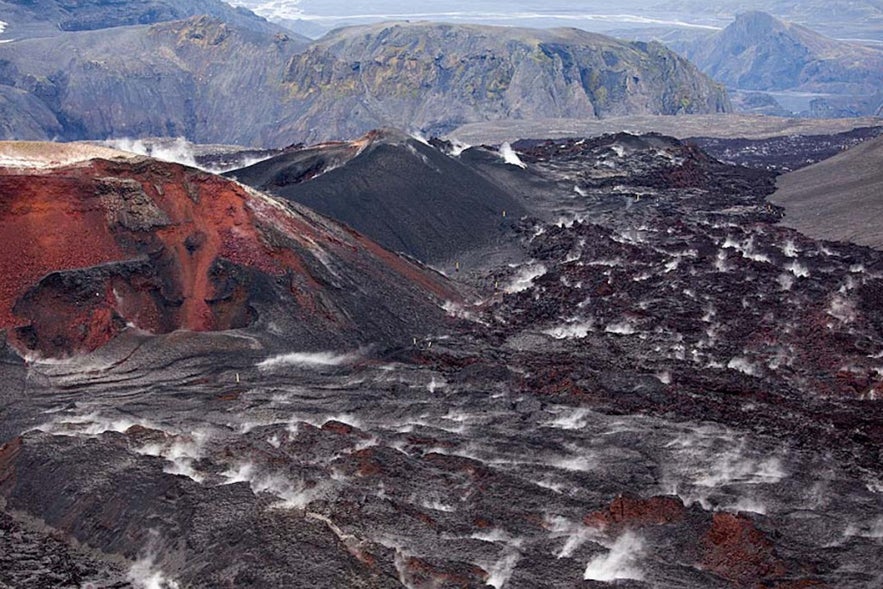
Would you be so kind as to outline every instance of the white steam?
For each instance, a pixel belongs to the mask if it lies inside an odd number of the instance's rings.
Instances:
[[[359,355],[353,353],[349,354],[337,354],[329,352],[297,352],[293,353],[283,354],[268,358],[257,364],[257,367],[262,370],[271,370],[279,368],[292,367],[322,367],[337,366],[354,363],[357,359]]]
[[[606,555],[600,555],[594,558],[588,563],[584,575],[584,580],[593,580],[607,582],[611,582],[621,579],[643,580],[644,576],[642,572],[637,566],[637,562],[643,554],[644,546],[642,540],[631,532],[627,531],[616,540]]]
[[[520,554],[516,551],[512,550],[507,550],[502,558],[495,563],[489,570],[489,576],[485,584],[491,586],[497,589],[502,589],[511,577],[517,563],[520,558]]]
[[[154,158],[160,160],[199,168],[196,161],[192,144],[183,137],[179,137],[170,141],[154,142],[145,142],[144,140],[127,138],[108,140],[103,143],[109,147],[116,149]]]
[[[127,574],[127,580],[137,589],[179,589],[180,585],[174,580],[166,577],[162,571],[156,569],[152,558],[144,558],[137,561],[131,568]]]
[[[293,481],[280,473],[260,472],[256,465],[250,462],[243,462],[221,474],[226,478],[225,484],[232,484],[244,482],[249,484],[254,494],[268,493],[282,500],[276,507],[282,509],[304,509],[326,489],[320,485],[309,487],[301,481]]]
[[[199,431],[187,436],[178,436],[160,442],[150,443],[134,451],[140,454],[165,458],[170,463],[163,469],[166,474],[185,476],[199,483],[203,482],[205,477],[195,469],[195,463],[203,457],[203,449],[209,438],[208,432]]]
[[[521,160],[508,142],[501,144],[499,153],[504,162],[507,164],[513,165],[522,168],[527,168],[526,164]]]
[[[784,268],[790,272],[795,276],[799,278],[806,278],[810,276],[810,273],[807,267],[795,261],[790,262],[792,263],[787,264]]]
[[[132,565],[127,574],[127,579],[135,589],[180,589],[179,583],[165,574],[156,564],[157,546],[159,542],[159,533],[151,528],[147,547],[142,556]]]
[[[588,334],[594,330],[594,323],[592,319],[587,321],[577,321],[557,326],[544,330],[544,333],[556,339],[581,339],[587,337]]]
[[[524,291],[532,287],[534,280],[546,274],[547,268],[541,264],[535,265],[528,265],[522,268],[514,278],[511,283],[504,288],[505,292],[510,294]]]

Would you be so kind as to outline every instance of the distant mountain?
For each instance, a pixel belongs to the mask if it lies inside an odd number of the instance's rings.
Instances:
[[[829,36],[883,40],[880,35],[883,30],[883,7],[878,0],[723,0],[711,3],[706,0],[668,0],[658,4],[657,8],[675,13],[707,16],[730,20],[735,13],[751,11],[763,11],[790,22],[800,23],[817,31],[822,31]]]
[[[725,92],[684,59],[657,43],[628,43],[576,30],[544,30],[404,23],[342,29],[312,44],[293,34],[271,33],[202,16],[185,20],[138,27],[118,27],[0,44],[0,110],[9,114],[1,138],[34,139],[100,139],[130,136],[184,136],[197,142],[279,147],[295,143],[359,137],[371,129],[388,126],[437,133],[471,122],[542,117],[600,118],[635,113],[670,114],[723,112],[730,109]]]
[[[182,166],[140,157],[121,158],[110,150],[75,144],[23,143],[0,143],[0,193],[5,196],[0,218],[0,325],[18,351],[58,357],[96,349],[131,327],[158,335],[176,330],[211,331],[258,327],[278,334],[281,339],[309,349],[375,342],[406,341],[432,323],[443,321],[442,302],[457,297],[442,277],[382,248],[361,235],[296,204],[284,204],[227,179]]]
[[[270,34],[227,24],[217,19],[203,16],[149,26],[112,28],[0,44],[0,109],[9,115],[0,126],[1,139],[103,139],[111,137],[183,136],[202,142],[234,142],[246,145],[275,142],[274,122],[283,116],[286,89],[279,83],[292,56],[306,47],[306,41],[293,34]]]
[[[787,90],[840,94],[872,94],[883,88],[883,51],[826,37],[802,26],[781,21],[764,12],[748,12],[737,16],[733,23],[718,33],[705,37],[686,49],[686,54],[707,74],[731,88],[762,91]]]
[[[391,250],[404,252],[422,261],[437,263],[449,261],[458,254],[496,244],[502,236],[525,212],[524,206],[502,189],[459,160],[434,147],[391,129],[372,133],[357,142],[329,144],[295,149],[249,167],[228,173],[246,184],[307,206],[355,228]]]
[[[60,0],[0,0],[0,19],[9,25],[3,37],[18,39],[37,36],[54,36],[71,31],[95,30],[125,26],[150,24],[185,19],[192,16],[207,15],[221,19],[232,25],[267,32],[277,32],[281,29],[244,8],[234,8],[220,0],[88,0],[82,1]]]
[[[348,28],[331,33],[291,60],[285,82],[302,116],[296,121],[298,130],[308,132],[308,139],[319,139],[330,131],[338,137],[353,136],[379,126],[419,129],[429,133],[441,133],[467,122],[508,118],[562,117],[599,118],[632,113],[674,114],[724,112],[730,108],[724,91],[700,74],[689,62],[657,43],[629,43],[575,29],[546,30],[422,23],[397,23]]]

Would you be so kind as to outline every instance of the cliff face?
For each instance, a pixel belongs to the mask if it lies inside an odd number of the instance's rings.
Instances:
[[[546,31],[472,26],[401,24],[341,30],[309,46],[301,38],[252,30],[207,17],[186,20],[139,27],[122,27],[0,44],[0,106],[10,114],[0,137],[15,139],[100,139],[131,136],[185,136],[193,141],[279,147],[293,143],[355,138],[374,128],[388,126],[437,133],[471,122],[542,117],[592,118],[635,113],[671,114],[720,112],[730,109],[724,92],[688,62],[657,44],[631,44],[575,30]]]
[[[348,341],[380,341],[416,327],[398,315],[441,317],[437,303],[454,295],[439,278],[379,248],[376,244],[304,209],[289,207],[226,179],[177,165],[138,158],[126,160],[97,159],[49,168],[0,167],[0,327],[10,329],[10,340],[17,348],[55,356],[96,349],[130,326],[156,334],[181,329],[200,331],[232,329],[274,323],[286,338],[308,345]]]
[[[828,38],[802,26],[783,22],[763,12],[750,12],[739,15],[730,26],[698,43],[687,55],[707,74],[730,87],[754,90],[782,90],[791,89],[815,92],[871,94],[880,90],[883,85],[883,52],[870,48]]]
[[[299,127],[318,139],[331,124],[338,136],[354,135],[379,125],[415,128],[434,133],[446,131],[468,122],[509,118],[562,117],[593,118],[636,113],[670,114],[726,111],[729,107],[725,94],[685,60],[657,44],[628,43],[574,29],[538,30],[479,26],[399,23],[346,29],[331,33],[291,60],[285,80],[294,102],[302,104]]]

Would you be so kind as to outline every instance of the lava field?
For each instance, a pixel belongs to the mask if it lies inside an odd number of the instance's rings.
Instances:
[[[384,142],[385,173],[398,172],[388,223],[355,231],[290,202],[272,199],[229,180],[150,160],[93,163],[28,173],[43,186],[88,186],[79,193],[57,189],[82,216],[56,215],[38,193],[0,208],[0,222],[32,227],[61,217],[104,244],[101,257],[14,271],[26,238],[2,247],[2,312],[12,323],[0,361],[0,587],[183,588],[187,587],[628,588],[875,588],[883,583],[883,252],[847,243],[816,241],[780,224],[784,211],[766,200],[775,189],[776,163],[743,167],[717,160],[695,144],[657,135],[618,134],[595,138],[520,141],[506,148]],[[412,213],[407,195],[449,169],[465,170],[441,195],[481,185],[517,201],[508,215],[486,212],[488,238],[444,249],[433,235],[432,261],[392,253],[375,244]],[[351,179],[362,154],[334,144],[334,170],[322,169],[323,155],[297,148],[279,157],[261,189],[297,186],[297,193],[334,195],[328,179]],[[69,307],[91,314],[91,321],[55,329],[55,316]],[[59,287],[65,280],[102,287],[94,303]],[[129,298],[159,302],[155,324],[133,313]],[[189,276],[198,276],[205,313],[190,312]],[[440,199],[433,215],[471,215],[470,206]],[[25,186],[23,172],[5,168],[0,186]],[[163,220],[144,228],[142,212],[158,210]],[[190,251],[191,223],[208,236]],[[194,318],[237,318],[233,323],[197,323]],[[366,178],[378,199],[383,177]],[[201,214],[195,197],[219,205]],[[348,212],[341,197],[326,214]],[[70,257],[86,253],[69,243]]]

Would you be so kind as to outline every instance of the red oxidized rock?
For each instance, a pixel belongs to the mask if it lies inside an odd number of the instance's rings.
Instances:
[[[11,328],[9,342],[20,350],[33,350],[45,355],[63,356],[100,347],[131,325],[154,334],[180,330],[205,331],[247,327],[256,319],[255,300],[265,305],[283,305],[293,325],[303,325],[303,333],[330,331],[340,333],[357,329],[365,308],[386,307],[390,315],[408,301],[442,320],[436,299],[458,299],[441,278],[314,213],[282,204],[227,179],[174,164],[138,158],[125,161],[95,160],[57,168],[0,168],[0,329]],[[382,296],[396,302],[384,305]]]
[[[628,526],[632,527],[648,525],[657,525],[671,523],[682,520],[686,512],[683,502],[678,497],[658,496],[645,499],[626,496],[618,496],[606,510],[597,511],[585,516],[584,523],[589,526],[603,529],[613,526]]]
[[[786,570],[783,562],[776,554],[773,543],[745,517],[728,513],[715,513],[710,528],[702,540],[702,567],[741,586],[756,586],[764,579],[783,575]]]

